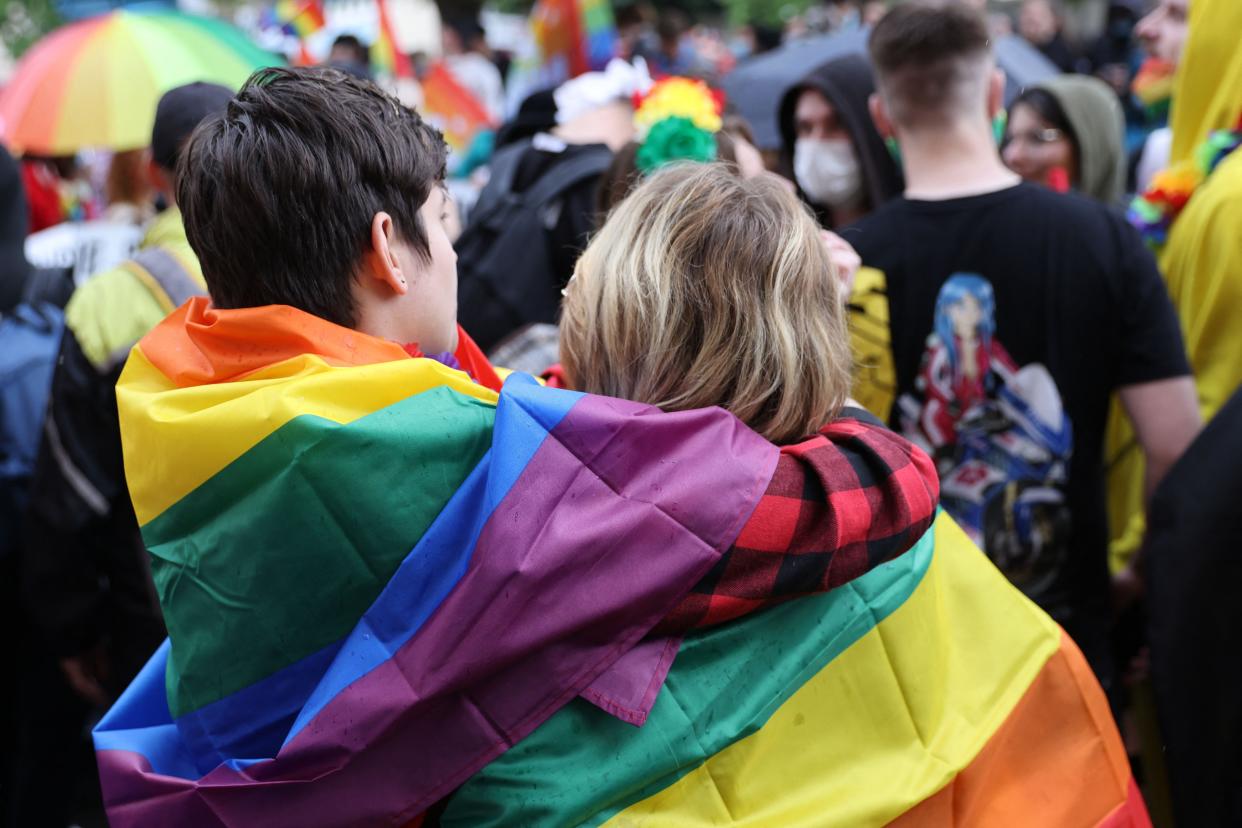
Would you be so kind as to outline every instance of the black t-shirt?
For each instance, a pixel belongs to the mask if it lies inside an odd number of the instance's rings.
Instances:
[[[896,397],[890,423],[929,449],[941,467],[943,504],[1017,584],[1063,624],[1104,679],[1111,673],[1107,651],[1109,592],[1103,437],[1111,393],[1120,387],[1189,374],[1177,318],[1151,254],[1119,214],[1097,203],[1024,183],[993,193],[941,201],[894,200],[843,233],[867,265],[885,273]]]

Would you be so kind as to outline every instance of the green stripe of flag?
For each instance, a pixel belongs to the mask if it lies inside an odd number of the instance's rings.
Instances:
[[[746,618],[687,637],[646,723],[637,730],[579,698],[558,712],[535,732],[478,773],[452,796],[442,820],[444,826],[599,825],[626,808],[667,788],[711,756],[762,727],[769,717],[812,677],[906,601],[920,583],[931,562],[934,544],[932,530],[908,553],[831,593],[792,601]],[[623,795],[601,805],[601,792],[624,791]]]
[[[311,415],[292,419],[142,529],[162,606],[177,608],[165,618],[173,644],[168,679],[169,703],[174,718],[223,698],[346,636],[383,588],[396,569],[490,446],[495,407],[441,387],[419,394],[345,425]]]

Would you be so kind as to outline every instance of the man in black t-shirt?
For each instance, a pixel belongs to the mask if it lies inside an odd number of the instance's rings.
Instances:
[[[1000,161],[992,134],[992,116],[1001,107],[1003,78],[994,68],[984,19],[961,3],[938,7],[910,4],[896,7],[874,30],[869,44],[880,87],[870,106],[879,130],[899,141],[906,175],[906,194],[844,232],[872,272],[860,281],[873,295],[855,307],[874,309],[877,294],[888,303],[882,356],[861,360],[871,368],[859,381],[889,385],[894,398],[888,419],[935,456],[942,474],[942,503],[1016,585],[1046,609],[1075,639],[1107,687],[1113,675],[1107,646],[1110,615],[1102,438],[1110,395],[1116,391],[1133,421],[1148,462],[1150,487],[1190,443],[1201,424],[1177,320],[1151,255],[1121,217],[1101,205],[1020,182]]]

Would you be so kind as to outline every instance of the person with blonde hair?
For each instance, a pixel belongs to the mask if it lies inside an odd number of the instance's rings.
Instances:
[[[568,382],[576,389],[651,403],[665,409],[682,410],[714,405],[725,407],[772,442],[788,442],[814,433],[838,416],[850,385],[850,356],[841,297],[818,225],[797,199],[770,176],[744,180],[724,163],[685,165],[657,175],[622,202],[582,256],[566,294],[562,319],[562,357]]]
[[[655,172],[621,202],[581,257],[564,295],[561,348],[567,382],[578,390],[624,397],[676,412],[718,404],[782,448],[772,483],[738,542],[692,594],[713,622],[734,615],[733,623],[690,630],[642,726],[621,725],[588,702],[573,702],[452,794],[440,825],[683,824],[865,825],[1030,825],[1149,824],[1105,699],[1082,655],[1059,627],[1015,590],[945,514],[908,553],[886,563],[885,543],[872,544],[848,586],[824,572],[813,595],[805,588],[823,561],[858,555],[856,544],[827,555],[822,549],[840,531],[867,531],[873,539],[902,514],[899,501],[875,497],[922,466],[922,454],[848,402],[850,358],[838,284],[814,218],[792,193],[766,178],[741,179],[723,163],[673,165]],[[598,455],[608,464],[626,464],[623,450],[610,447]],[[759,600],[768,590],[788,602],[770,607]],[[886,464],[904,455],[919,462],[899,469]],[[824,534],[806,530],[817,519],[834,526]],[[827,471],[848,457],[850,474]],[[697,445],[706,456],[728,445]],[[702,479],[723,496],[728,487]],[[652,494],[667,481],[651,478]]]

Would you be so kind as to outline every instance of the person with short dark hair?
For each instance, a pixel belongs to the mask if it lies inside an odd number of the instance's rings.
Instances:
[[[940,464],[945,505],[1010,579],[1066,628],[1108,688],[1114,676],[1108,642],[1111,614],[1102,439],[1111,395],[1115,390],[1136,427],[1148,463],[1148,491],[1194,437],[1201,423],[1178,324],[1151,254],[1121,216],[1094,201],[1024,183],[1001,162],[992,133],[992,118],[1002,105],[1003,77],[995,69],[986,22],[979,13],[961,4],[907,4],[894,8],[871,32],[869,47],[879,86],[870,106],[878,128],[900,144],[906,178],[905,193],[842,234],[880,275],[888,312],[876,347],[856,359],[874,368],[858,380],[875,393],[892,388],[883,415],[928,449]]]
[[[718,408],[665,414],[653,407],[549,389],[518,375],[505,384],[456,321],[456,258],[444,228],[445,141],[422,118],[373,85],[328,69],[267,69],[255,74],[222,113],[200,125],[181,157],[177,195],[213,299],[193,298],[156,327],[133,351],[117,391],[130,493],[147,541],[170,640],[94,732],[112,824],[179,824],[206,808],[225,822],[252,823],[276,813],[304,824],[403,823],[418,815],[580,693],[627,722],[652,705],[680,636],[802,595],[822,593],[913,547],[935,519],[935,476],[925,455],[878,424],[861,424],[874,450],[854,448],[866,435],[848,427],[838,450],[780,461],[778,448]],[[396,666],[419,678],[378,692],[343,719],[319,705],[318,695],[349,671],[365,685]],[[754,515],[759,554],[723,557]],[[831,496],[839,487],[857,508],[843,521]],[[352,653],[387,649],[380,669]],[[301,746],[323,727],[329,749]],[[418,657],[421,646],[448,646],[442,656]],[[789,491],[813,506],[789,510]],[[468,625],[453,621],[456,605],[470,613]]]
[[[333,42],[330,49],[327,64],[347,74],[363,79],[369,79],[371,75],[369,47],[353,34],[340,34]]]
[[[286,304],[339,325],[366,330],[374,321],[354,290],[361,238],[369,238],[413,263],[427,263],[433,258],[431,230],[440,222],[446,151],[439,134],[413,111],[399,106],[374,84],[331,71],[300,73],[295,84],[276,71],[261,77],[230,103],[227,112],[205,122],[184,155],[177,190],[190,244],[197,252],[216,307],[221,309]],[[440,326],[434,327],[433,352],[454,350],[454,312],[440,311]],[[277,239],[297,240],[296,256],[291,248],[272,242]],[[212,176],[187,173],[202,169],[213,170]],[[313,211],[306,203],[308,193],[315,198]],[[268,133],[280,140],[257,140]],[[248,139],[238,150],[239,137]]]

